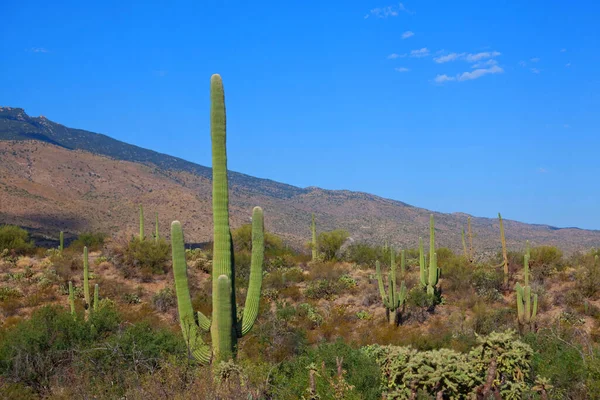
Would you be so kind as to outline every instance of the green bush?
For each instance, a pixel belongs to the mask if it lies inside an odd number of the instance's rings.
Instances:
[[[79,234],[77,238],[69,245],[69,249],[79,252],[83,251],[83,248],[87,246],[89,251],[96,251],[100,250],[103,246],[106,238],[106,234],[102,233],[95,233],[90,232]]]
[[[11,225],[2,225],[0,228],[0,252],[6,249],[17,254],[24,254],[30,251],[34,248],[33,242],[29,240],[29,235],[27,231],[19,227]]]
[[[479,266],[472,272],[471,283],[475,289],[478,295],[489,301],[496,301],[501,299],[502,297],[500,293],[503,283],[503,272],[499,269],[495,269],[483,266]]]
[[[170,244],[161,238],[157,241],[151,240],[141,240],[134,238],[129,243],[124,253],[124,261],[125,265],[138,268],[145,273],[157,273],[161,274],[167,272],[167,261],[171,259]]]
[[[330,300],[334,298],[342,292],[346,288],[346,284],[342,282],[338,281],[333,281],[326,279],[320,279],[315,281],[311,281],[308,285],[306,289],[305,294],[308,298],[315,299],[323,299]]]
[[[319,234],[317,239],[318,247],[319,252],[325,261],[335,260],[337,252],[341,249],[341,247],[348,238],[350,234],[344,230],[339,229],[328,232],[323,232]]]
[[[363,267],[374,267],[376,260],[381,259],[382,255],[382,249],[378,247],[374,247],[364,243],[354,243],[348,247],[346,254],[346,259],[351,262],[355,263]]]
[[[157,310],[161,312],[165,312],[177,306],[177,300],[176,295],[173,289],[169,287],[162,289],[157,293],[153,296],[152,301],[154,306]]]
[[[316,381],[317,392],[321,400],[333,400],[339,398],[350,400],[356,399],[375,400],[381,398],[381,391],[379,387],[379,368],[375,361],[365,354],[361,350],[355,349],[341,341],[323,344],[314,349],[309,349],[303,354],[280,365],[273,374],[272,397],[284,400],[298,399],[306,395],[309,382],[309,375],[308,366],[313,365],[318,366],[318,375]],[[353,389],[345,393],[344,397],[336,397],[334,388],[331,381],[335,379],[337,371],[336,358],[343,360],[342,367],[346,372],[343,377],[347,384],[353,386]],[[324,373],[321,367],[324,363]]]

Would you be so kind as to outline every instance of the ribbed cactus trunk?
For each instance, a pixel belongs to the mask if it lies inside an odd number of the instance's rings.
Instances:
[[[473,238],[473,234],[471,224],[471,217],[469,216],[467,220],[468,229],[469,249],[469,259],[472,263],[474,261],[474,257]]]
[[[311,231],[312,237],[311,245],[312,253],[312,262],[316,261],[318,256],[317,241],[316,226],[314,212],[312,215]]]
[[[534,329],[536,320],[538,305],[538,294],[532,293],[529,284],[529,264],[530,256],[528,250],[524,256],[524,287],[517,283],[515,289],[516,292],[518,320],[520,328],[525,327],[530,330]]]
[[[434,295],[436,291],[436,286],[438,282],[440,273],[437,263],[437,255],[435,249],[435,232],[434,217],[432,213],[430,216],[430,252],[429,267],[427,271],[427,280],[428,278],[427,287],[427,294]]]
[[[502,249],[503,262],[504,282],[504,286],[507,287],[509,279],[509,270],[507,250],[504,227],[502,218],[500,213],[498,213],[499,222],[500,226],[500,230]]]
[[[69,291],[69,298],[70,310],[72,315],[75,316],[75,310],[74,293],[72,281],[69,281],[68,287]]]
[[[398,322],[400,308],[404,305],[406,298],[406,288],[404,280],[401,283],[399,291],[397,287],[397,277],[394,248],[390,248],[390,271],[388,275],[388,293],[386,293],[381,267],[379,261],[376,261],[376,272],[380,294],[388,316],[388,321],[391,326],[396,326]],[[405,254],[403,250],[401,253],[401,274],[404,278],[405,268]]]
[[[145,237],[144,231],[145,233],[144,224],[144,218],[143,207],[140,203],[139,208],[139,241],[144,240],[144,235]]]
[[[423,241],[422,237],[419,237],[419,256],[420,278],[420,282],[422,287],[425,288],[427,285],[428,275],[425,257],[424,252],[424,248]]]
[[[464,227],[461,231],[462,244],[463,248],[463,252],[465,259],[469,259],[466,242],[465,239],[465,234]]]
[[[93,311],[97,311],[98,310],[99,296],[99,285],[97,284],[95,284],[94,289],[94,294],[93,307]]]
[[[252,217],[252,253],[249,285],[242,320],[237,319],[233,246],[229,223],[226,142],[226,121],[223,85],[219,75],[212,75],[211,80],[211,130],[213,165],[213,268],[212,272],[213,300],[212,321],[200,312],[194,315],[189,292],[183,235],[181,224],[175,220],[171,226],[173,266],[180,322],[184,338],[193,357],[203,363],[226,361],[235,357],[237,340],[250,331],[258,316],[262,278],[262,267],[264,256],[264,223],[263,212],[260,207],[254,207]],[[211,332],[212,349],[202,341],[197,329]]]
[[[64,235],[63,231],[60,231],[59,238],[59,250],[61,253],[64,249]]]

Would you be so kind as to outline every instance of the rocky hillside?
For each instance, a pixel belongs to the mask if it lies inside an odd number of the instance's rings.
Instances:
[[[183,221],[187,242],[202,242],[210,239],[212,229],[210,168],[117,141],[106,136],[82,130],[68,128],[42,117],[32,119],[20,108],[0,107],[0,223],[17,224],[48,235],[55,235],[61,229],[71,233],[94,230],[110,233],[137,229],[137,204],[144,203],[149,225],[153,219],[152,213],[158,211],[163,234],[167,234],[170,221],[177,219]],[[415,247],[419,236],[427,236],[429,211],[399,202],[360,192],[326,190],[312,187],[303,189],[230,171],[232,222],[234,227],[248,222],[254,205],[260,205],[265,209],[267,229],[279,234],[295,247],[302,247],[310,236],[310,213],[315,212],[319,230],[347,229],[356,241],[380,243],[387,239],[396,246]],[[506,235],[509,248],[522,247],[526,239],[535,245],[544,244],[556,245],[568,251],[600,246],[600,231],[590,231],[573,228],[560,229],[544,225],[533,225],[505,220]],[[438,244],[458,251],[462,248],[460,231],[466,224],[467,215],[435,213]],[[499,229],[497,219],[473,218],[474,244],[478,253],[493,252],[499,249]]]

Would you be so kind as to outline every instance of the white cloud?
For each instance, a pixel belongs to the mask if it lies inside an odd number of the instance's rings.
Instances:
[[[529,60],[534,63],[536,63],[540,61],[540,58],[536,57],[532,58]]]
[[[501,55],[501,53],[496,51],[492,51],[494,52],[483,52],[472,54],[467,54],[465,58],[467,62],[475,62],[483,59],[496,57],[497,56]]]
[[[33,47],[35,48],[30,48],[28,51],[35,53],[48,53],[49,51],[47,49],[43,48],[39,48]]]
[[[402,67],[395,68],[395,71],[400,72],[409,72],[410,70],[410,69],[403,67]]]
[[[537,68],[532,68],[530,69],[532,73],[537,74],[539,74],[541,71]]]
[[[460,81],[472,80],[477,79],[485,75],[491,74],[495,74],[505,72],[502,68],[496,65],[489,68],[482,68],[469,72],[465,72],[457,76],[457,80]]]
[[[437,83],[443,83],[449,81],[453,81],[457,79],[449,76],[445,74],[442,75],[437,75],[434,80]]]
[[[537,170],[538,173],[546,173],[549,171],[545,168],[541,167],[540,166]]]
[[[401,39],[406,39],[411,37],[415,35],[414,34],[412,31],[407,31],[403,33],[401,37],[403,38]]]
[[[519,64],[521,67],[525,67],[527,65],[526,62],[521,60],[520,62],[519,60]]]
[[[464,55],[464,53],[459,54],[457,53],[452,53],[445,55],[434,58],[435,63],[444,63],[456,60]]]
[[[426,48],[422,48],[417,50],[413,50],[410,52],[410,56],[418,58],[425,57],[429,56],[430,53],[428,49]]]
[[[474,68],[484,68],[489,67],[495,65],[499,64],[498,63],[495,59],[489,59],[489,60],[478,62],[472,65],[471,67]]]
[[[394,17],[398,16],[400,12],[406,12],[412,15],[412,12],[407,9],[403,4],[404,3],[399,3],[398,6],[393,5],[384,7],[380,7],[376,8],[370,10],[368,14],[366,14],[364,18],[366,19],[372,16],[378,18],[383,18]]]

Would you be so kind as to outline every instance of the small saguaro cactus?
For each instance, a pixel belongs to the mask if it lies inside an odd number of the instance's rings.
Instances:
[[[69,291],[69,298],[70,310],[72,315],[75,315],[75,308],[74,295],[74,291],[72,281],[69,281],[68,287]]]
[[[62,231],[60,231],[59,238],[59,250],[61,253],[64,249],[64,232]]]
[[[313,262],[317,261],[318,256],[317,239],[315,217],[313,212],[312,216],[311,229],[312,237],[311,241],[312,259]]]
[[[390,262],[390,270],[388,276],[389,283],[388,286],[388,293],[386,293],[380,264],[378,260],[376,262],[376,272],[380,294],[385,308],[386,308],[390,325],[395,326],[397,323],[399,311],[404,305],[406,298],[406,286],[404,280],[401,281],[400,289],[398,291],[397,284],[396,268],[395,257],[395,253],[393,247],[390,250],[391,257]],[[403,249],[401,252],[401,275],[404,279],[405,271],[405,253]]]
[[[474,257],[473,238],[473,234],[471,224],[471,218],[472,217],[468,216],[467,221],[468,236],[469,242],[469,259],[472,263],[474,261]]]
[[[531,288],[529,285],[529,262],[530,256],[527,252],[524,256],[524,285],[522,286],[518,282],[515,288],[516,292],[517,310],[519,326],[528,328],[532,331],[535,327],[538,305],[538,295],[534,293],[531,293]]]
[[[466,242],[465,239],[465,234],[464,227],[461,231],[462,244],[463,248],[463,252],[465,259],[469,260],[469,259]]]
[[[143,207],[141,203],[139,206],[139,241],[144,240],[145,235],[144,232],[144,216]]]
[[[84,293],[85,305],[86,311],[89,311],[91,307],[90,295],[89,284],[89,268],[88,253],[88,249],[86,245],[84,248],[83,262],[84,266]]]
[[[504,277],[504,283],[505,287],[508,285],[509,275],[507,248],[506,244],[504,227],[502,217],[500,213],[498,213],[499,222],[500,226],[500,230],[502,249],[503,262],[502,262]]]
[[[183,335],[192,356],[201,363],[227,361],[235,357],[237,348],[237,340],[248,333],[257,319],[262,281],[262,267],[264,255],[264,225],[263,212],[260,207],[254,207],[252,217],[252,250],[249,285],[242,317],[238,320],[236,304],[235,276],[232,247],[233,248],[229,222],[229,204],[226,147],[226,120],[223,85],[220,75],[211,76],[211,127],[213,172],[213,221],[214,225],[213,238],[214,245],[213,250],[212,286],[213,300],[212,321],[201,313],[194,314],[189,291],[183,234],[180,222],[175,220],[171,225],[172,252],[174,276],[180,322]],[[211,332],[211,347],[204,342],[199,334],[199,329]]]
[[[98,310],[99,298],[99,285],[97,284],[95,284],[94,289],[94,295],[93,306],[93,310],[94,312]]]

